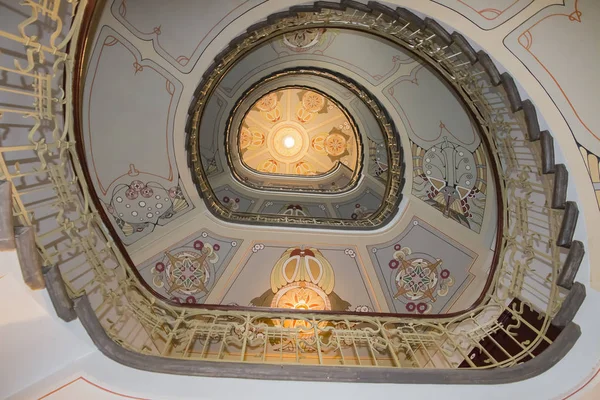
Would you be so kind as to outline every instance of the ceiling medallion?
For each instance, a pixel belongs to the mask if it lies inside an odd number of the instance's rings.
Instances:
[[[345,166],[351,175],[360,168],[361,157],[359,133],[347,114],[331,99],[325,94],[303,87],[284,87],[266,94],[255,101],[243,117],[237,140],[237,145],[243,165],[250,170],[266,174],[304,176],[320,176],[328,174],[341,164]]]
[[[306,131],[300,124],[292,122],[284,122],[275,126],[270,133],[267,142],[268,147],[271,155],[279,161],[290,163],[302,159],[307,153],[309,149],[309,137]]]

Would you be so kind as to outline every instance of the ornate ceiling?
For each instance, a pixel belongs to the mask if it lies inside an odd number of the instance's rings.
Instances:
[[[201,373],[207,359],[227,361],[218,372],[239,374],[239,361],[271,363],[253,376],[299,364],[300,380],[307,365],[361,365],[367,379],[380,379],[365,366],[432,369],[517,367],[515,376],[524,370],[521,362],[536,357],[534,365],[565,354],[581,332],[571,320],[587,289],[574,277],[584,256],[584,242],[575,240],[578,196],[572,197],[566,164],[555,164],[552,133],[540,129],[535,107],[507,71],[501,74],[485,52],[475,52],[466,38],[410,11],[374,2],[321,2],[280,11],[255,24],[275,4],[262,0],[212,2],[201,10],[208,20],[199,25],[187,6],[154,9],[143,2],[110,0],[97,18],[85,18],[95,2],[73,5],[75,28],[56,46],[62,23],[59,1],[52,12],[30,5],[32,16],[4,37],[26,46],[28,66],[10,58],[5,93],[35,97],[32,114],[16,104],[3,111],[8,124],[28,117],[34,126],[13,125],[3,139],[6,216],[20,219],[14,235],[25,282],[31,286],[31,260],[23,257],[23,243],[44,260],[33,265],[61,318],[68,320],[77,315],[100,350],[117,361],[144,369]],[[544,72],[567,86],[570,81],[552,68],[552,58],[529,40],[555,18],[588,27],[591,13],[578,1],[526,12],[528,20],[502,41],[527,67],[532,55],[541,65],[540,84],[548,89]],[[498,27],[534,1],[525,0],[522,5],[500,9],[492,19],[469,6],[486,23],[472,21],[484,29]],[[43,16],[57,28],[47,42],[25,32]],[[54,58],[54,74],[48,74],[43,63]],[[597,159],[582,147],[588,167]],[[249,29],[227,44],[239,26]],[[411,377],[387,368],[385,376]],[[483,379],[503,379],[507,370]],[[14,126],[26,134],[13,135]],[[576,113],[581,123],[586,110]]]
[[[258,100],[244,117],[239,133],[238,144],[242,162],[249,168],[255,171],[270,174],[280,174],[306,176],[316,176],[329,174],[341,162],[350,172],[356,170],[359,153],[358,148],[360,144],[354,124],[347,115],[330,97],[306,88],[283,88],[265,95]]]
[[[407,52],[372,35],[345,29],[307,30],[273,37],[240,57],[224,52],[210,71],[182,73],[160,59],[144,60],[131,39],[109,26],[103,26],[95,40],[84,87],[85,128],[82,137],[92,184],[103,204],[106,215],[142,281],[155,296],[168,302],[183,304],[365,312],[436,314],[457,311],[471,306],[484,288],[496,251],[497,219],[496,188],[489,159],[477,128],[462,104],[437,76]],[[137,120],[118,110],[134,107],[136,115],[145,115],[142,138]],[[185,93],[197,87],[189,109],[183,108]],[[129,89],[123,98],[108,96],[125,84]],[[311,230],[290,229],[300,225]],[[360,52],[373,57],[355,57]],[[117,113],[120,118],[104,118]]]

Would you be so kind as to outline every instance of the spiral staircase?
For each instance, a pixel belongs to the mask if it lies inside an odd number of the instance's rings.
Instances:
[[[169,52],[168,24],[144,31],[141,18],[157,18],[166,6],[144,7],[133,1],[61,1],[2,5],[9,15],[1,29],[0,136],[0,250],[17,253],[20,273],[29,290],[45,293],[58,317],[96,347],[101,357],[113,360],[140,379],[156,378],[158,383],[199,382],[204,377],[302,381],[357,382],[372,391],[370,383],[411,384],[407,389],[457,390],[448,396],[477,396],[469,387],[521,392],[565,370],[583,371],[595,356],[593,310],[598,300],[593,278],[593,240],[598,209],[590,207],[579,159],[563,143],[567,142],[543,94],[527,95],[530,86],[496,60],[495,48],[481,48],[468,30],[431,4],[342,1],[306,3],[245,1],[225,13],[216,4],[206,8],[207,18],[223,17],[189,56],[173,57]],[[141,396],[165,396],[165,392],[134,387]],[[575,355],[590,348],[589,360],[581,361]],[[379,385],[390,393],[400,386]]]

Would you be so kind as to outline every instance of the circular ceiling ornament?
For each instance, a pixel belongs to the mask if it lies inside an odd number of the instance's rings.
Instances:
[[[360,134],[346,111],[326,94],[309,88],[300,87],[283,87],[263,95],[250,106],[243,117],[237,140],[237,149],[231,149],[232,152],[239,152],[242,165],[251,171],[282,175],[310,177],[329,175],[341,163],[349,169],[351,174],[361,169],[362,157]],[[278,167],[274,168],[271,162],[266,168],[266,160],[277,160]],[[321,142],[322,146],[315,146],[315,141]],[[261,145],[265,137],[266,149]],[[318,138],[324,134],[323,140]],[[298,180],[297,185],[303,185]]]
[[[342,155],[347,149],[347,142],[345,138],[341,134],[337,133],[329,134],[325,140],[325,148],[328,154],[335,157]]]
[[[302,104],[303,108],[312,113],[316,113],[321,111],[325,105],[325,97],[315,92],[310,91],[306,91],[302,96]]]
[[[272,157],[284,163],[292,163],[300,160],[306,155],[309,149],[309,137],[305,129],[301,126],[293,122],[285,122],[277,124],[269,134],[267,141],[268,148]]]
[[[275,93],[271,93],[262,97],[257,101],[256,106],[259,110],[263,112],[267,112],[271,111],[276,108],[278,101],[277,94]]]

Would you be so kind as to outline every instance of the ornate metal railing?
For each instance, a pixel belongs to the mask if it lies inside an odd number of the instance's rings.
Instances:
[[[551,138],[545,132],[540,146],[538,123],[527,102],[521,100],[509,76],[500,75],[484,53],[476,54],[459,34],[450,35],[432,21],[422,21],[405,10],[392,10],[374,3],[319,3],[315,6],[303,6],[273,17],[236,41],[231,50],[244,50],[271,36],[296,29],[336,26],[370,32],[408,49],[434,67],[462,97],[480,125],[491,156],[500,169],[501,184],[497,191],[505,208],[499,219],[504,231],[497,264],[492,270],[493,280],[480,305],[459,316],[401,316],[287,312],[271,310],[205,309],[170,306],[153,297],[140,283],[109,234],[93,204],[75,146],[84,46],[94,4],[91,0],[65,2],[58,0],[51,2],[26,0],[19,10],[31,16],[8,31],[1,30],[3,61],[12,53],[13,66],[0,65],[4,78],[0,83],[0,93],[7,99],[0,110],[2,126],[9,132],[0,139],[0,177],[12,186],[13,216],[19,225],[36,227],[35,241],[46,269],[47,284],[54,301],[58,295],[48,281],[58,265],[69,297],[75,300],[77,314],[103,352],[117,360],[139,368],[186,374],[213,373],[217,375],[291,379],[330,379],[313,368],[313,375],[306,375],[305,365],[364,367],[355,370],[365,380],[385,380],[389,375],[367,371],[385,367],[400,371],[407,369],[488,369],[507,367],[526,377],[516,365],[532,358],[538,358],[541,350],[554,342],[551,324],[564,327],[573,311],[562,305],[568,291],[556,283],[576,257],[562,249],[572,243],[573,216],[564,191],[563,169],[554,169]],[[277,375],[269,366],[280,364],[297,366],[296,374]],[[193,364],[178,364],[175,360],[220,362],[218,370]],[[266,369],[235,370],[239,363],[262,364]],[[40,24],[44,36],[30,36],[28,27]],[[340,375],[335,379],[351,379],[351,375]],[[568,351],[569,343],[561,344],[562,351]],[[62,306],[70,307],[68,298]],[[537,318],[527,317],[533,311]]]

